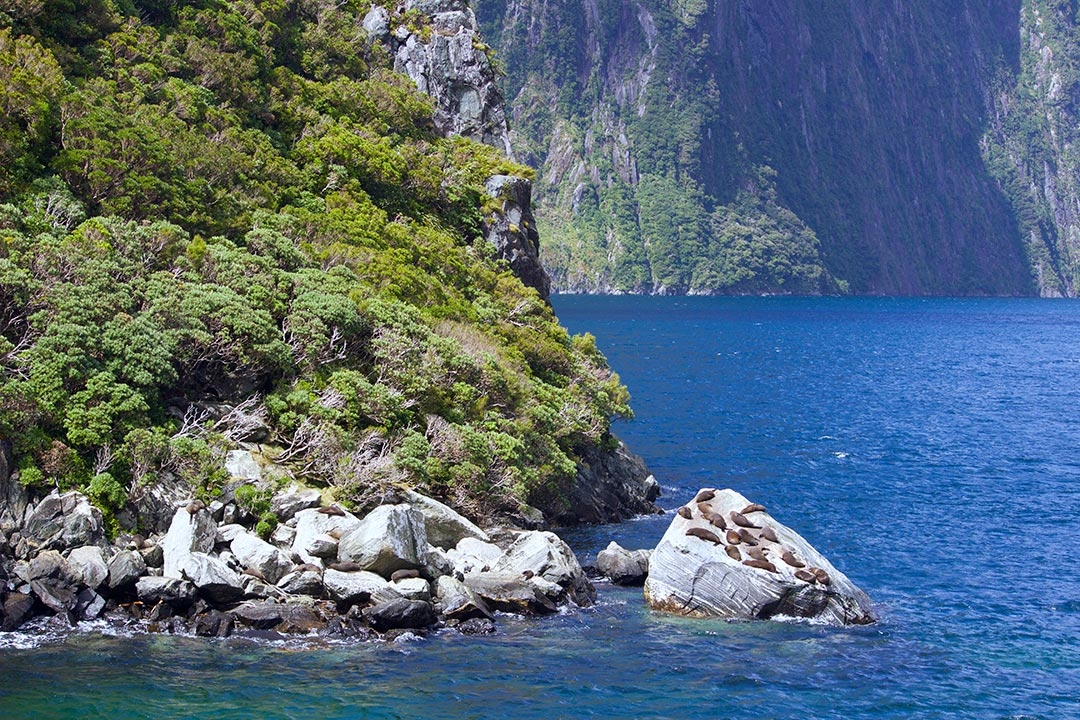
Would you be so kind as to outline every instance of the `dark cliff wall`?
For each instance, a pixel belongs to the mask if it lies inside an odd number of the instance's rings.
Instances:
[[[515,143],[521,158],[539,168],[538,200],[551,233],[546,260],[560,289],[699,292],[830,291],[838,287],[861,293],[934,294],[1024,294],[1036,291],[1020,232],[1007,196],[986,167],[979,143],[988,128],[993,82],[1020,66],[1019,0],[939,4],[795,2],[791,0],[716,1],[482,0],[476,12],[506,67]],[[664,221],[669,237],[649,225],[657,207],[672,211]]]

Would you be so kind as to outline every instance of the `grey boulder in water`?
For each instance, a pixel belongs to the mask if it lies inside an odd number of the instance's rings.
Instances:
[[[780,523],[732,489],[698,492],[699,502],[688,502],[688,512],[677,514],[650,558],[644,594],[652,609],[693,617],[719,617],[733,619],[765,619],[777,616],[808,618],[835,625],[867,624],[875,621],[869,597],[795,531]],[[717,515],[724,519],[728,528],[737,527],[731,518],[744,515],[748,525],[742,533],[718,528],[715,519]]]

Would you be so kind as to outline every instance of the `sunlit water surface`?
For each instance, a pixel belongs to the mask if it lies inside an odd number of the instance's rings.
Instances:
[[[802,623],[690,621],[649,613],[636,590],[601,585],[598,606],[542,620],[502,618],[496,636],[466,638],[452,632],[387,644],[268,643],[155,636],[124,637],[91,632],[47,643],[20,635],[0,637],[0,717],[604,718],[1080,718],[1080,344],[1080,304],[1042,300],[741,299],[559,297],[553,304],[572,332],[591,332],[633,394],[636,418],[616,430],[646,460],[663,485],[666,516],[564,533],[586,563],[612,538],[629,548],[655,546],[675,507],[703,486],[733,487],[803,534],[874,598],[881,623],[844,630]]]

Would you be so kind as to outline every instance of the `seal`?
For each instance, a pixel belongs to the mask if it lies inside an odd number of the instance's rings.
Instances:
[[[726,540],[729,545],[736,545],[741,542],[741,538],[739,533],[734,530],[728,530],[726,533]]]
[[[762,548],[758,547],[751,547],[747,550],[747,554],[752,558],[763,561],[768,562],[768,558],[766,557],[765,552]]]
[[[296,566],[293,570],[293,572],[302,572],[311,571],[319,573],[322,573],[322,569],[318,566],[312,563],[304,563]]]
[[[390,581],[395,583],[401,580],[421,577],[417,569],[400,569],[393,572],[390,577]]]
[[[341,572],[355,572],[363,570],[365,568],[358,563],[350,561],[345,561],[327,564],[327,568]]]
[[[797,559],[793,553],[789,549],[784,549],[781,553],[781,557],[784,562],[789,565],[796,568],[804,568],[806,564]]]
[[[733,545],[729,545],[724,548],[726,552],[729,557],[737,562],[741,562],[742,558],[741,554],[738,548]]]
[[[771,562],[755,559],[743,560],[743,564],[750,567],[765,570],[774,573],[778,573],[777,569]]]
[[[730,514],[731,519],[734,524],[746,528],[758,528],[761,527],[754,524],[742,514],[733,510]]]
[[[340,540],[342,535],[342,531],[336,528],[332,528],[325,533],[333,539]]]
[[[722,542],[718,536],[710,531],[703,528],[695,527],[691,527],[686,531],[686,535],[695,537],[712,543],[719,546]]]
[[[714,512],[710,512],[704,516],[714,526],[722,530],[727,530],[727,525],[723,518],[720,514]]]
[[[821,568],[813,567],[809,569],[814,575],[818,583],[828,586],[831,582],[831,579],[826,571]]]
[[[526,569],[521,573],[522,577],[526,580],[530,579],[535,576],[535,571]],[[484,569],[485,572],[489,570],[486,566]]]
[[[194,499],[185,506],[186,511],[193,516],[198,511],[206,508],[206,504],[202,500],[198,499]]]
[[[795,571],[794,575],[798,579],[810,584],[816,583],[816,576],[811,572],[804,569],[800,569]]]
[[[757,540],[750,532],[745,529],[740,529],[738,533],[740,540],[745,544],[749,545],[754,546],[758,544]]]
[[[264,574],[258,570],[254,568],[245,568],[241,574],[250,576],[255,578],[263,582],[268,582]]]
[[[692,519],[692,512],[689,506],[684,505],[677,510],[677,514],[681,517],[688,520]]]
[[[715,490],[711,489],[701,489],[697,494],[694,499],[694,503],[704,502],[713,499],[715,496]]]
[[[336,504],[332,504],[325,507],[320,507],[316,512],[330,516],[345,516],[345,511],[341,507]]]
[[[759,536],[764,539],[768,540],[774,543],[779,543],[779,539],[774,530],[768,525],[764,525],[761,529]]]
[[[766,508],[762,505],[758,503],[751,503],[744,508],[741,513],[745,515],[754,512],[766,512]]]

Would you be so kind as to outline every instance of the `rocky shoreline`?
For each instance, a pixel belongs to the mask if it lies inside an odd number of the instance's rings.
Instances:
[[[586,607],[595,600],[595,588],[568,546],[551,531],[506,529],[482,530],[440,502],[409,492],[409,502],[379,506],[361,518],[335,505],[321,506],[317,490],[281,495],[274,499],[285,520],[266,541],[239,522],[224,522],[224,508],[212,509],[194,500],[177,509],[166,534],[150,538],[128,534],[109,544],[101,531],[100,513],[77,493],[50,494],[30,513],[20,545],[43,545],[30,559],[6,559],[0,566],[3,591],[0,629],[11,632],[42,613],[52,613],[51,629],[103,618],[122,625],[144,620],[146,630],[223,637],[240,628],[291,634],[367,639],[402,632],[454,626],[465,634],[493,632],[496,612],[530,615],[552,614],[566,603]]]
[[[451,628],[465,634],[494,633],[499,613],[538,617],[593,604],[597,596],[593,578],[600,576],[619,586],[643,586],[645,599],[654,610],[691,616],[749,620],[788,615],[843,625],[874,622],[869,598],[802,538],[735,491],[704,489],[678,511],[656,550],[626,550],[613,542],[596,556],[596,568],[583,569],[571,548],[551,530],[501,526],[483,529],[443,503],[412,490],[401,490],[365,514],[354,514],[315,489],[291,488],[270,498],[271,512],[280,522],[270,529],[236,500],[237,489],[208,504],[195,498],[173,503],[172,515],[148,536],[123,532],[110,542],[102,513],[83,494],[56,490],[33,503],[14,476],[0,481],[0,631],[65,633],[97,620],[125,630],[217,637],[244,634],[267,638],[387,639]],[[585,503],[589,508],[616,507],[621,494],[603,486],[597,495],[612,491],[606,502]],[[253,458],[241,451],[229,458],[234,470]],[[638,483],[638,493],[653,494],[655,481]]]
[[[238,483],[209,504],[197,499],[145,499],[152,507],[132,509],[158,531],[144,534],[121,533],[109,541],[103,514],[83,493],[54,491],[39,500],[31,497],[12,472],[0,477],[0,631],[12,632],[45,615],[49,632],[73,630],[81,623],[102,620],[126,629],[134,624],[148,631],[222,637],[251,630],[265,636],[317,635],[332,638],[374,639],[451,627],[467,634],[494,632],[497,613],[546,616],[568,605],[587,607],[596,600],[594,585],[566,543],[550,530],[509,525],[481,528],[445,504],[412,490],[400,490],[366,514],[355,515],[316,489],[291,488],[270,498],[270,512],[279,522],[271,531],[237,499],[240,487],[257,488],[259,467],[248,451],[234,451],[226,464]],[[610,478],[582,501],[582,521],[618,520],[651,509],[658,487],[639,460],[628,454],[622,475],[605,468],[581,468],[579,484],[591,484],[591,473]],[[543,528],[544,515],[535,510],[534,522]],[[564,512],[561,520],[576,520]]]

